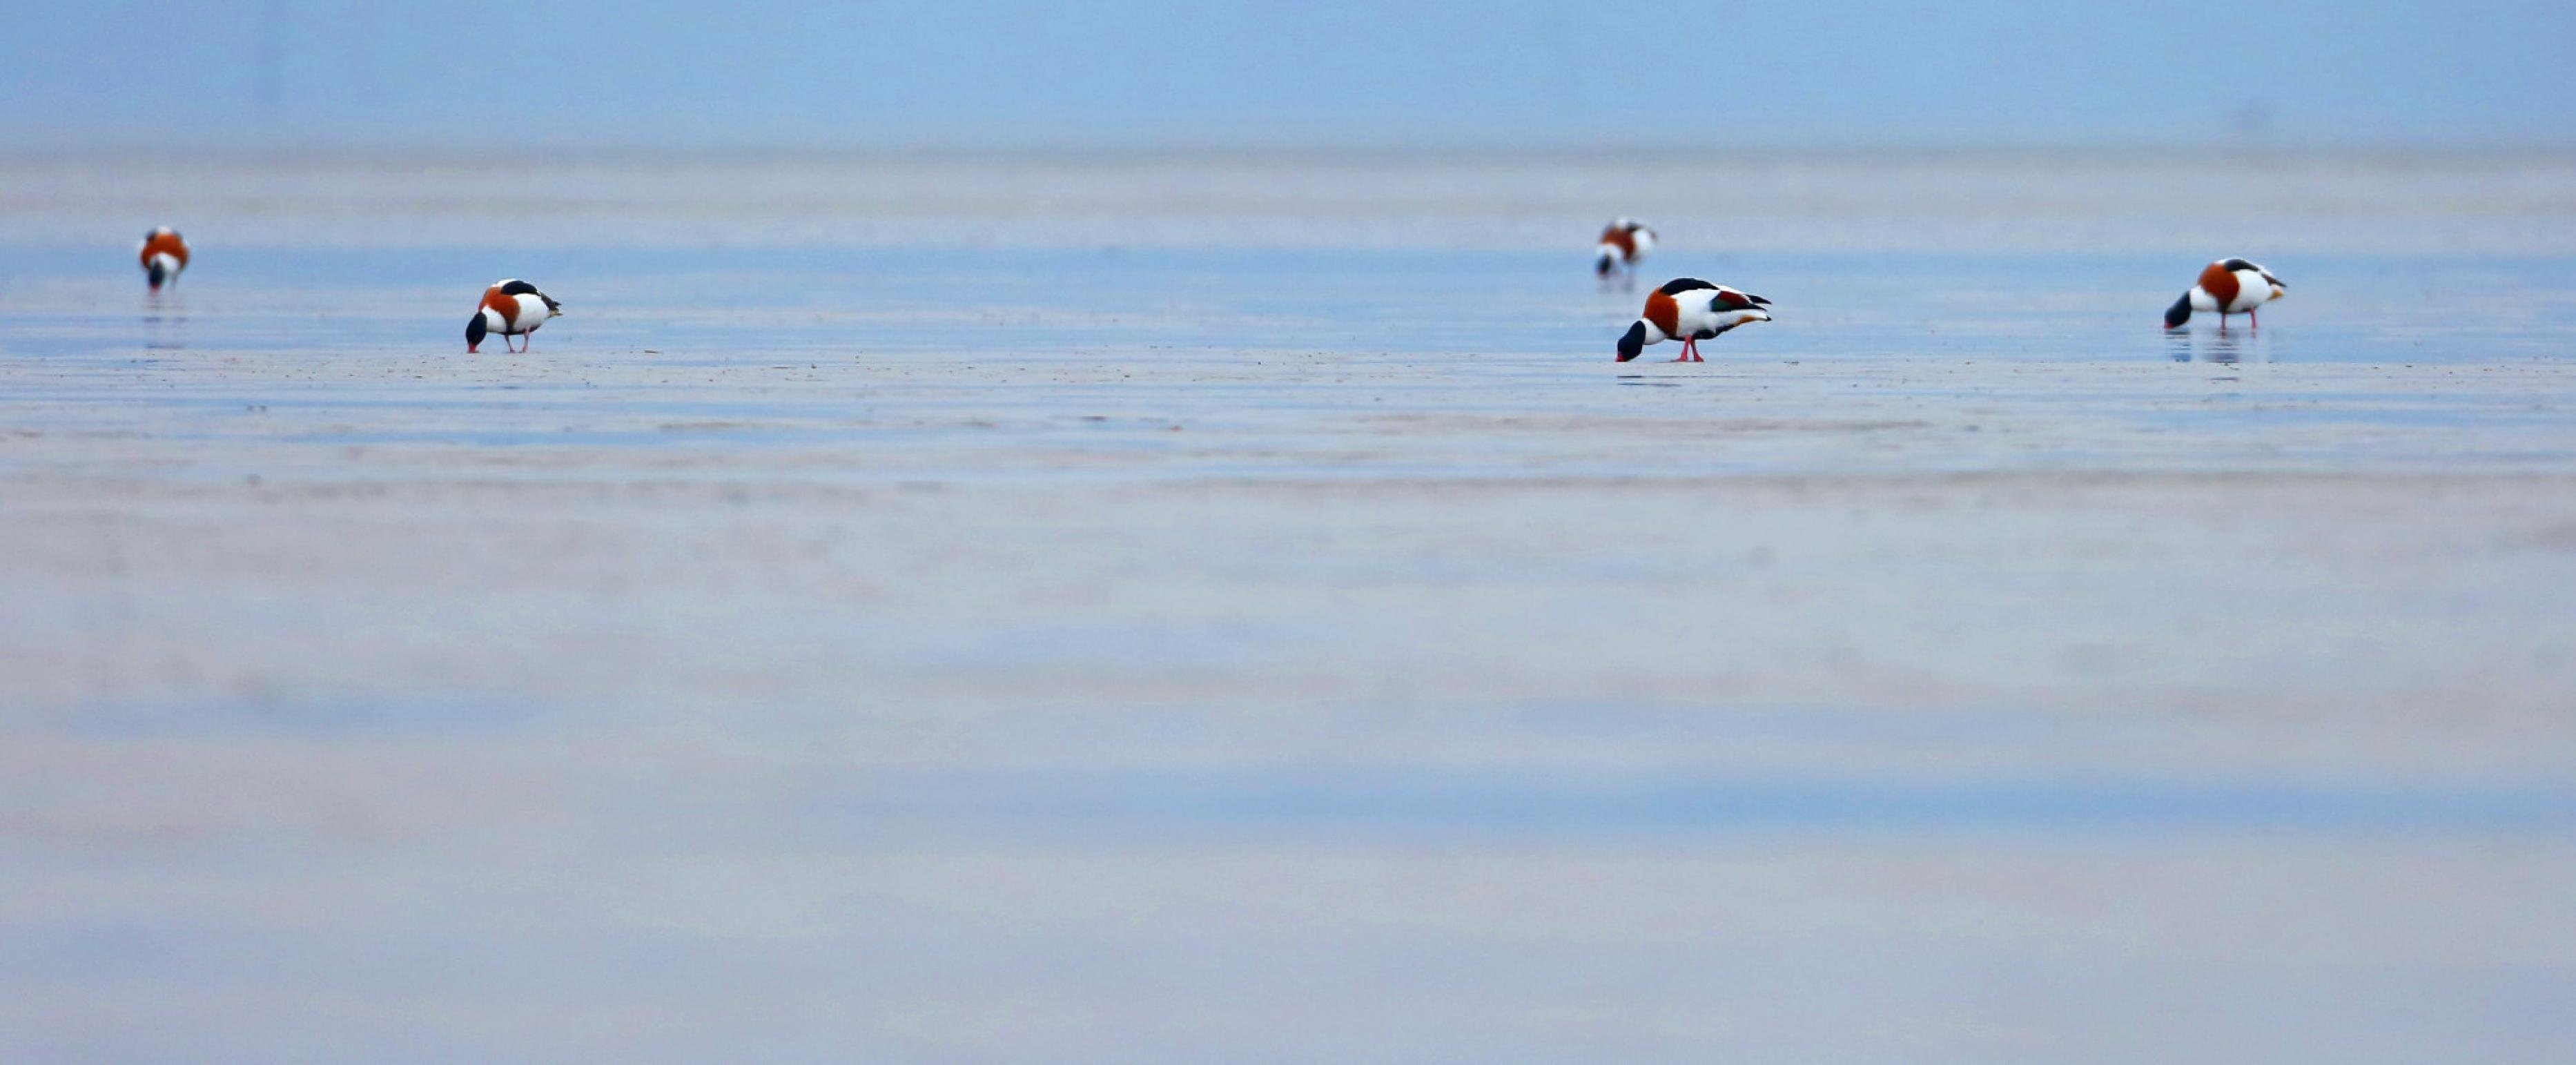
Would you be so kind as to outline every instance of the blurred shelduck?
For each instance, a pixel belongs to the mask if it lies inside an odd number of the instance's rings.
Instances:
[[[2203,270],[2194,286],[2175,302],[2165,314],[2164,321],[2168,329],[2181,328],[2195,311],[2220,313],[2222,331],[2228,315],[2246,312],[2259,329],[2258,306],[2285,296],[2285,285],[2262,266],[2241,258],[2231,258],[2211,264]]]
[[[1749,322],[1770,321],[1767,299],[1691,277],[1670,281],[1648,296],[1642,316],[1618,342],[1617,357],[1622,363],[1637,358],[1645,346],[1673,338],[1683,341],[1682,355],[1673,361],[1705,361],[1696,350],[1696,342],[1714,337]]]
[[[1607,280],[1616,272],[1632,276],[1636,264],[1645,257],[1655,244],[1656,233],[1634,219],[1622,217],[1611,222],[1601,234],[1596,251],[1596,275]]]
[[[156,292],[166,283],[174,281],[187,266],[190,252],[186,243],[176,231],[167,227],[158,227],[147,234],[139,249],[139,264],[146,273],[149,287]]]
[[[489,333],[497,333],[505,337],[505,347],[509,347],[509,336],[524,336],[532,345],[532,334],[548,320],[561,314],[561,305],[524,280],[506,279],[487,287],[478,310],[465,328],[469,354],[473,353]],[[508,349],[515,352],[527,350],[525,346]]]

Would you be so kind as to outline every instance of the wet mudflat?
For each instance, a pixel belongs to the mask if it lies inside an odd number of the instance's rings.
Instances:
[[[2527,189],[2529,162],[2314,172],[2327,211],[2257,224],[2281,251],[2183,249],[2117,221],[2099,242],[2001,212],[1940,248],[1854,204],[1970,202],[2027,175],[1939,162],[1911,185],[1817,164],[1816,193],[1701,255],[1673,232],[1649,274],[1697,273],[1771,296],[1781,319],[1710,343],[1706,365],[1608,361],[1635,299],[1530,238],[1589,171],[1540,160],[1467,175],[1495,226],[1433,212],[1396,248],[1366,235],[1457,173],[1301,172],[1336,205],[1320,228],[1259,197],[1179,208],[1234,223],[1185,235],[1118,223],[1160,171],[1089,177],[1042,209],[988,189],[956,201],[975,246],[926,243],[888,208],[815,195],[810,229],[680,176],[634,169],[615,186],[662,228],[592,247],[574,222],[508,252],[457,237],[411,173],[364,185],[408,240],[393,257],[332,240],[332,209],[275,207],[275,240],[206,229],[196,270],[161,300],[64,239],[30,242],[0,279],[0,879],[0,1031],[18,1053],[113,1058],[804,1057],[1764,1059],[2547,1058],[2576,1042],[2559,998],[2576,971],[2576,618],[2576,372],[2566,360],[2576,284],[2565,205]],[[2293,285],[2260,332],[2162,334],[2153,317],[2210,254],[2257,252]],[[569,306],[527,356],[461,355],[475,287],[506,272],[532,278]],[[144,198],[45,164],[8,171],[36,235]],[[2071,163],[2041,172],[2037,219],[2139,191]],[[253,168],[207,197],[347,187]],[[2468,167],[2485,208],[2424,195]],[[1682,176],[1650,173],[1627,198],[1680,195]]]

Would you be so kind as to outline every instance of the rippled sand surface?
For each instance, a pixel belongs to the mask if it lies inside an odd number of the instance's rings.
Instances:
[[[2563,992],[2576,980],[2576,533],[2576,165],[2563,158],[1926,156],[1702,160],[1627,170],[1570,158],[1101,157],[224,161],[183,189],[96,158],[0,161],[0,884],[0,1052],[31,1060],[880,1059],[962,1060],[2549,1060],[2576,1052]],[[1584,245],[1610,213],[1645,214],[1667,239],[1648,274],[1700,274],[1772,297],[1781,319],[1710,342],[1707,365],[1609,361],[1639,295],[1589,278]],[[2155,318],[2203,261],[2250,254],[2292,283],[2262,329],[2163,335]],[[568,304],[525,356],[460,351],[480,284],[527,276]],[[147,300],[123,242],[168,221],[200,248],[178,289]],[[2262,199],[2176,219],[2192,188],[2267,175]]]

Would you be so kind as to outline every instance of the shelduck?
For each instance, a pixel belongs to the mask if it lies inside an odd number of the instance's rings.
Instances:
[[[1765,309],[1770,300],[1694,278],[1680,278],[1667,283],[1648,296],[1641,317],[1617,343],[1617,361],[1624,362],[1637,358],[1645,346],[1673,338],[1683,342],[1682,354],[1673,361],[1703,362],[1695,344],[1748,323],[1773,320]]]
[[[146,273],[150,290],[157,291],[166,283],[174,282],[188,264],[190,252],[185,240],[174,230],[168,227],[158,227],[149,232],[139,248],[139,264]]]
[[[1615,275],[1632,276],[1636,265],[1653,247],[1657,239],[1654,231],[1632,218],[1621,217],[1609,223],[1600,236],[1596,251],[1596,275],[1606,280]]]
[[[2226,318],[2234,313],[2247,313],[2259,329],[2257,310],[2261,305],[2285,297],[2285,284],[2263,267],[2240,257],[2212,263],[2203,270],[2195,284],[2167,310],[2163,320],[2168,329],[2182,328],[2195,311],[2221,313],[2221,330],[2226,327]]]
[[[532,334],[548,320],[561,314],[561,304],[521,279],[505,279],[488,286],[476,313],[465,327],[469,353],[474,353],[488,333],[504,335],[506,348],[512,335],[526,337],[532,345]],[[515,352],[527,350],[522,346],[508,349]]]

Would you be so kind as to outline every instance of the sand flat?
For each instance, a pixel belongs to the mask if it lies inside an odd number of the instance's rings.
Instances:
[[[445,227],[455,211],[414,173],[245,167],[207,187],[275,208],[274,240],[210,222],[199,269],[163,300],[39,237],[0,276],[0,873],[0,1049],[25,1058],[1250,1058],[1937,1059],[2544,1060],[2576,1049],[2560,993],[2576,975],[2576,613],[2576,370],[2566,360],[2575,273],[2547,158],[2369,169],[2302,164],[2319,212],[2266,223],[2296,292],[2256,333],[2152,328],[2197,256],[2126,214],[2103,251],[2061,225],[2125,190],[2090,162],[2040,172],[2048,211],[1988,214],[1975,248],[1927,248],[1886,221],[2023,172],[1934,159],[1924,191],[1841,164],[1724,251],[1658,259],[1768,291],[1783,320],[1712,342],[1707,365],[1608,361],[1633,299],[1530,240],[1594,173],[1562,159],[1485,164],[1426,250],[1355,235],[1460,178],[1457,168],[1381,161],[1311,194],[1193,202],[1232,236],[1107,245],[1095,227],[1148,198],[1133,168],[1068,162],[1071,205],[1025,206],[1023,175],[954,193],[995,247],[925,247],[866,204],[824,195],[819,237],[706,173],[606,163],[650,238],[592,249],[577,215],[515,250]],[[0,165],[0,213],[45,223],[167,206],[64,161]],[[537,279],[571,308],[524,356],[460,353],[473,287],[505,271]],[[336,246],[330,219],[364,206],[416,239],[381,269]],[[2360,238],[2355,221],[2467,168],[2478,179]],[[2384,286],[2398,280],[2460,298],[2455,315],[2389,311]],[[557,190],[595,174],[457,166],[475,181]],[[1423,294],[1469,292],[1492,311],[1472,329],[1425,312]],[[747,179],[822,189],[866,159]],[[1347,204],[1292,240],[1278,235],[1317,196]],[[1971,302],[2021,283],[2027,314]],[[317,173],[354,189],[300,201]]]

